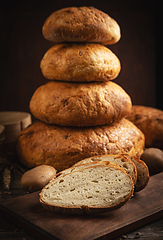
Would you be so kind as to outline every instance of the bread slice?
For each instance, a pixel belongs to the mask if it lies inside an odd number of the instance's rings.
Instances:
[[[131,177],[122,169],[118,167],[112,165],[93,164],[95,165],[76,171],[72,172],[68,174],[64,174],[54,179],[47,185],[42,190],[40,194],[40,202],[44,208],[51,211],[58,212],[76,214],[98,214],[105,213],[112,210],[120,207],[126,203],[133,195],[134,185]]]
[[[58,173],[57,173],[56,177],[63,175],[68,174],[72,172],[80,170],[88,167],[93,166],[96,164],[100,164],[99,163],[98,161],[89,162],[85,162],[83,163],[81,162],[85,160],[85,159],[81,161],[80,160],[81,164],[75,164],[71,167],[64,170]],[[109,161],[108,164],[109,166]]]
[[[119,166],[125,170],[127,174],[129,174],[131,176],[135,186],[136,182],[137,182],[137,170],[135,165],[131,160],[124,156],[120,155],[103,155],[101,156],[96,156],[82,160],[72,166],[75,167],[76,167],[82,164],[90,163],[91,162],[95,162],[97,163],[102,162],[104,164],[105,162],[106,166],[108,162],[113,163]],[[64,172],[67,170],[63,171]]]
[[[122,155],[130,159],[135,165],[137,169],[137,181],[135,187],[135,192],[141,191],[141,190],[145,188],[148,183],[149,179],[149,170],[147,166],[144,161],[143,161],[137,157],[136,156],[132,156],[128,154],[124,154]]]
[[[62,175],[62,176],[66,174],[68,174],[72,172],[81,170],[85,168],[92,167],[90,166],[95,166],[95,164],[100,165],[98,164],[102,165],[106,165],[109,166],[107,165],[116,166],[118,169],[118,167],[121,168],[118,165],[114,164],[109,161],[100,161],[102,162],[96,161],[90,161],[90,158],[82,160],[79,163],[78,165],[78,163],[73,165],[73,166],[62,171],[58,173],[57,174],[54,178]]]

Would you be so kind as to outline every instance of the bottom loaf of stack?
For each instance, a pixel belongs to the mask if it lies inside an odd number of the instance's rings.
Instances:
[[[57,171],[61,171],[72,166],[74,164],[83,159],[94,156],[98,155],[115,154],[129,154],[133,156],[140,156],[143,152],[145,141],[144,134],[132,123],[128,119],[122,118],[119,122],[115,122],[110,125],[106,125],[93,127],[85,127],[81,128],[73,127],[66,127],[55,125],[51,125],[40,121],[36,121],[31,125],[27,128],[22,131],[18,137],[17,143],[16,152],[17,157],[22,164],[27,167],[30,168],[44,164],[50,165],[54,167]]]

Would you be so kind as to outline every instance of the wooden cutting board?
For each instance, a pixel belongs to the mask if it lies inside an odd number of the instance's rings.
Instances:
[[[41,240],[42,239],[80,240],[99,239],[112,239],[146,224],[163,216],[163,173],[161,173],[151,177],[149,183],[145,189],[140,192],[136,193],[134,197],[132,198],[121,208],[101,216],[81,216],[56,214],[51,212],[49,212],[42,207],[39,202],[39,192],[29,194],[19,197],[13,199],[0,205],[0,211],[4,216],[18,224],[18,225],[32,234],[37,238]]]

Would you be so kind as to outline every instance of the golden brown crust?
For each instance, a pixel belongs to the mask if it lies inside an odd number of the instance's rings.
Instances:
[[[134,123],[144,134],[145,136],[145,141],[146,147],[154,147],[163,149],[163,111],[155,108],[143,106],[135,105],[132,107],[132,111],[131,113],[128,117],[128,119]]]
[[[30,109],[33,115],[38,119],[45,122],[52,124],[56,124],[66,126],[94,126],[108,124],[121,119],[129,114],[132,107],[131,99],[127,93],[118,85],[111,81],[105,82],[79,83],[64,82],[50,81],[44,85],[40,86],[36,91],[32,97],[30,103]]]
[[[110,206],[102,207],[85,206],[77,207],[73,206],[69,207],[64,206],[66,207],[51,205],[46,203],[40,198],[39,200],[41,204],[46,210],[57,213],[68,214],[82,215],[83,214],[91,215],[104,214],[117,209],[123,206],[132,196],[131,193],[129,197],[128,195],[128,198],[125,198],[124,201],[123,201],[118,204]]]
[[[101,43],[105,45],[112,44],[118,42],[121,36],[120,32],[120,28],[116,21],[109,16],[105,13],[95,8],[91,7],[67,7],[69,8],[64,8],[54,12],[47,18],[44,24],[42,29],[44,37],[48,40],[56,43],[61,42],[96,42]]]
[[[29,168],[44,164],[52,165],[58,172],[72,166],[74,164],[82,159],[98,155],[115,154],[128,153],[132,155],[141,155],[143,151],[144,147],[144,136],[142,132],[129,121],[123,118],[119,123],[114,123],[110,125],[88,128],[63,127],[55,125],[49,125],[45,123],[41,122],[35,122],[30,126],[21,132],[18,138],[16,151],[19,161],[24,165]]]
[[[80,82],[103,81],[112,80],[116,78],[119,73],[121,68],[119,60],[113,52],[106,47],[100,44],[94,43],[65,43],[61,44],[57,44],[48,50],[41,61],[40,65],[43,75],[48,79],[52,80],[71,81]]]

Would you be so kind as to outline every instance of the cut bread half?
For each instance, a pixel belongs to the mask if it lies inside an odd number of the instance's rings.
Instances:
[[[114,165],[109,164],[108,166],[100,164],[93,164],[95,165],[85,168],[83,168],[77,171],[74,171],[68,174],[62,174],[58,177],[49,182],[42,190],[40,194],[40,202],[44,208],[50,211],[66,213],[73,214],[99,214],[107,212],[118,208],[125,204],[128,200],[132,197],[134,189],[134,185],[132,179],[123,169],[118,167]]]
[[[125,170],[127,174],[128,174],[132,177],[134,184],[135,185],[137,181],[137,170],[135,165],[131,160],[124,156],[120,155],[103,155],[101,156],[96,156],[84,159],[73,165],[73,167],[76,167],[82,164],[84,164],[92,162],[101,162],[101,164],[104,160],[105,164],[107,164],[107,162],[109,162],[117,165]]]
[[[149,170],[147,166],[144,161],[140,160],[141,159],[135,156],[132,156],[128,154],[124,154],[122,155],[130,159],[135,165],[137,169],[137,181],[135,187],[135,192],[141,191],[141,190],[145,188],[148,183],[149,179]]]

